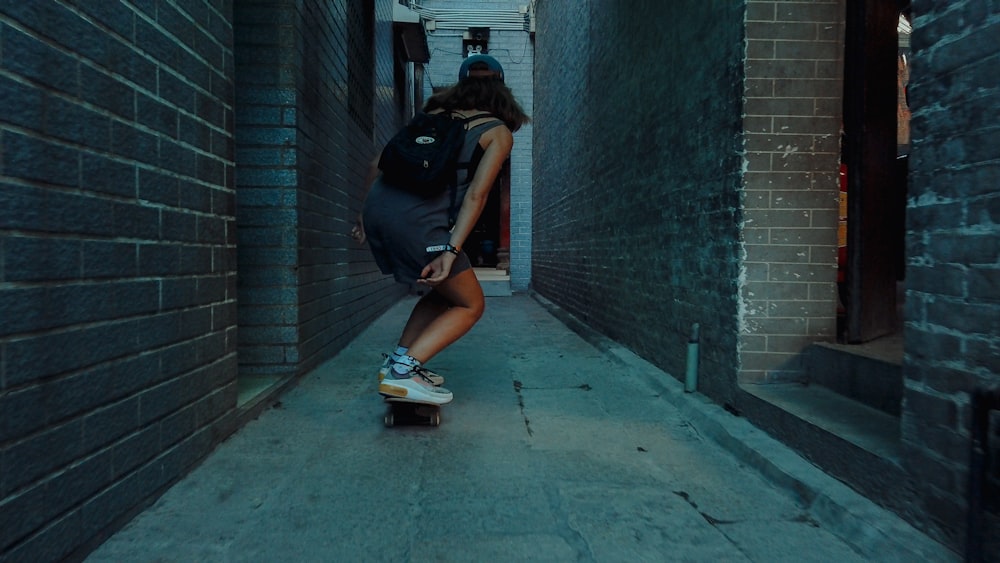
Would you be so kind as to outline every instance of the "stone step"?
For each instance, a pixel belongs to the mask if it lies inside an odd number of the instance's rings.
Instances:
[[[498,270],[494,268],[474,268],[475,273],[483,289],[484,295],[488,297],[493,296],[511,296],[512,292],[510,284],[510,277],[506,270]]]
[[[830,343],[818,343],[810,346],[806,353],[806,371],[809,383],[820,385],[843,396],[896,417],[900,415],[903,388],[902,369],[902,337],[898,336],[860,345],[845,345]]]
[[[900,411],[903,387],[902,378],[903,338],[899,335],[860,345],[816,343],[804,351],[808,383],[741,385],[746,394],[741,406],[754,423],[795,449],[822,469],[847,483],[878,503],[902,511],[908,502],[907,477],[900,464],[902,455]]]
[[[843,481],[877,503],[898,512],[905,509],[911,501],[908,478],[900,463],[903,453],[901,438],[900,418],[863,404],[819,385],[785,384],[744,385],[739,406],[743,414],[757,426],[794,449],[824,471]]]

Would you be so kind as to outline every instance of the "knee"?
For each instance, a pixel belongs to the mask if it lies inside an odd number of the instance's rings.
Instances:
[[[478,299],[474,299],[462,305],[461,306],[471,324],[474,324],[481,319],[485,311],[485,301],[482,297]]]
[[[471,313],[475,322],[478,322],[482,317],[485,311],[485,300],[481,298],[471,307]]]

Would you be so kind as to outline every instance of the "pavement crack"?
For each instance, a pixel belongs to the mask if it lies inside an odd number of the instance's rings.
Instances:
[[[739,523],[739,520],[725,520],[714,517],[704,511],[700,510],[696,502],[693,501],[688,493],[684,491],[673,491],[673,493],[683,499],[703,517],[708,523],[714,527],[716,527],[721,524],[732,524]]]
[[[703,511],[699,511],[699,514],[710,524],[714,527],[720,524],[734,524],[740,522],[735,520],[724,520],[715,518]]]
[[[724,520],[713,517],[706,512],[699,509],[697,504],[692,500],[687,492],[683,491],[671,491],[676,495],[683,499],[696,510],[701,517],[717,532],[748,560],[752,561],[756,558],[742,546],[736,538],[731,537],[723,525],[740,523],[743,520]]]
[[[587,382],[579,385],[563,386],[534,386],[530,387],[524,386],[520,381],[514,380],[514,386],[516,391],[520,391],[521,389],[534,390],[567,390],[578,389],[586,391],[589,391],[593,389]]]
[[[676,495],[680,497],[686,501],[691,506],[696,509],[698,508],[697,504],[690,499],[690,495],[684,491],[671,491]]]
[[[524,421],[525,427],[529,437],[533,436],[533,431],[530,425],[530,421],[526,415],[523,396],[521,392],[523,385],[521,381],[517,380],[513,380],[513,386],[518,399],[518,403],[522,417]]]
[[[803,513],[789,519],[789,521],[799,523],[803,523],[815,528],[820,528],[821,526],[819,522],[813,518],[809,513]]]
[[[680,422],[679,426],[692,433],[696,435],[698,439],[705,440],[702,436],[695,425],[692,424],[688,421],[684,420]]]

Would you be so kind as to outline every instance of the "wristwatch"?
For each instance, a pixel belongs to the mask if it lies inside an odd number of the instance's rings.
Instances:
[[[435,245],[426,247],[426,252],[430,253],[447,251],[455,255],[460,255],[461,249],[450,244],[444,244],[442,245]]]

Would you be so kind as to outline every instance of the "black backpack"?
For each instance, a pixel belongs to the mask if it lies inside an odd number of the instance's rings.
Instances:
[[[453,112],[447,111],[435,114],[419,113],[387,143],[381,154],[378,165],[383,174],[383,180],[389,184],[425,197],[435,196],[456,185],[458,168],[468,168],[468,163],[458,163],[464,141],[468,123],[476,119],[495,116],[489,113],[480,113],[467,118],[453,117]]]

